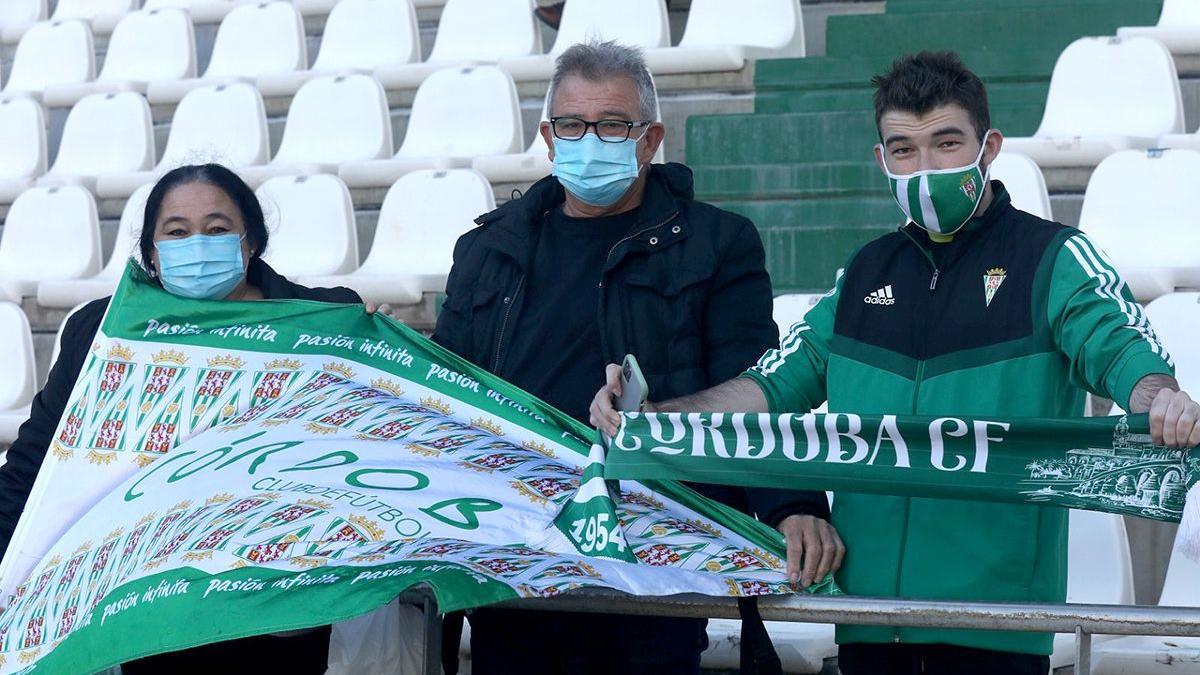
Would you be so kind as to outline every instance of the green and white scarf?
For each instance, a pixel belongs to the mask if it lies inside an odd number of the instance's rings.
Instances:
[[[1200,479],[1200,452],[1156,446],[1151,440],[1147,415],[1059,420],[896,416],[892,415],[691,413],[651,414],[625,413],[618,434],[609,441],[605,475],[610,479],[671,479],[752,487],[826,490],[907,496],[1049,505],[1122,514],[1167,521],[1180,521],[1189,489]]]

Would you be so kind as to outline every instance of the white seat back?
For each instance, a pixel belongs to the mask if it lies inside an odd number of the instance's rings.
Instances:
[[[5,93],[20,92],[41,92],[52,85],[85,83],[95,78],[95,58],[91,28],[83,21],[73,20],[58,22],[44,22],[33,25],[21,39],[14,54],[12,68],[4,89]]]
[[[727,0],[692,0],[685,31],[680,41],[680,47],[738,45],[773,50],[779,56],[804,56],[803,20],[799,0],[747,0],[735,3]]]
[[[541,34],[533,15],[534,0],[449,0],[443,8],[434,45],[429,57],[430,62],[458,62],[471,61],[494,62],[503,58],[524,56],[542,53]]]
[[[103,68],[98,76],[97,81],[135,81],[144,82],[187,78],[196,76],[196,52],[193,25],[188,13],[181,9],[160,9],[133,12],[125,16],[116,26],[110,38]]]
[[[1177,288],[1200,286],[1200,227],[1196,226],[1194,196],[1200,193],[1200,153],[1190,150],[1131,150],[1112,154],[1097,167],[1088,183],[1078,226],[1110,256],[1139,299],[1148,299]],[[1140,277],[1156,281],[1152,287],[1139,281]]]
[[[429,76],[421,85],[414,99],[412,112],[405,137],[397,156],[412,157],[432,157],[441,156],[464,157],[521,152],[523,145],[523,134],[519,98],[511,76],[495,66],[442,69]]]
[[[144,219],[146,203],[154,184],[141,185],[127,200],[122,212],[112,254],[98,276],[104,279],[118,280],[124,272],[127,262],[131,257],[140,262],[139,241]]]
[[[3,236],[0,240],[0,278],[27,281],[80,278],[96,274],[100,268],[100,241],[98,219],[95,202],[89,191],[79,186],[37,187],[26,190],[13,203],[6,218]]]
[[[37,177],[46,171],[47,162],[46,118],[42,106],[34,100],[23,97],[0,99],[0,178],[13,179]]]
[[[1031,159],[1020,153],[1002,151],[990,166],[990,178],[1000,180],[1005,186],[1011,198],[1014,207],[1043,219],[1052,220],[1052,214],[1050,200],[1042,171]]]
[[[313,66],[314,71],[339,71],[357,69],[373,69],[382,65],[412,63],[420,60],[419,30],[415,11],[410,0],[341,0],[328,15],[319,51]]]
[[[1200,390],[1200,342],[1196,338],[1197,329],[1200,325],[1200,292],[1184,292],[1164,295],[1149,303],[1145,309],[1151,325],[1175,363],[1177,380],[1181,389],[1195,397]]]
[[[773,303],[773,318],[778,328],[781,339],[789,333],[792,326],[803,320],[808,311],[819,302],[823,294],[786,294],[775,297]]]
[[[1194,0],[1164,0],[1157,26],[1186,27],[1200,27],[1200,4]]]
[[[1113,514],[1071,509],[1069,514],[1067,602],[1091,604],[1133,604],[1134,598],[1131,557],[1123,517]]]
[[[27,26],[35,22],[44,20],[47,16],[47,0],[5,0],[0,3],[0,30],[13,27]]]
[[[153,166],[155,151],[150,108],[145,98],[133,91],[111,94],[94,94],[81,99],[70,111],[63,129],[59,152],[47,175],[94,176],[105,174],[148,170]]]
[[[34,396],[36,378],[31,330],[27,318],[19,306],[10,302],[0,302],[0,349],[5,356],[0,362],[0,410],[9,410],[28,404]]]
[[[163,156],[158,165],[160,170],[168,170],[182,165],[215,162],[231,168],[265,164],[269,159],[269,139],[264,104],[256,87],[246,83],[233,83],[225,85],[210,85],[192,90],[180,101],[175,112]]]
[[[280,0],[259,4],[243,4],[230,11],[219,26],[213,45],[212,56],[204,74],[204,78],[233,77],[251,77],[307,69],[307,53],[303,19],[293,3]]]
[[[391,125],[384,89],[374,77],[360,74],[318,77],[304,83],[293,99],[280,145],[272,164],[338,163],[387,157],[392,149]]]
[[[138,9],[139,0],[59,0],[51,20],[80,19],[92,21],[104,17],[110,17],[123,15]]]
[[[1189,607],[1200,607],[1200,576],[1200,563],[1194,560],[1180,550],[1178,538],[1170,558],[1165,581],[1158,604],[1162,606]]]
[[[486,178],[474,170],[463,169],[447,171],[421,170],[405,174],[388,191],[383,202],[371,250],[361,269],[363,273],[389,275],[403,274],[424,275],[447,275],[451,267],[453,248],[459,237],[475,226],[474,219],[495,208],[493,192]]]
[[[1165,47],[1156,40],[1141,37],[1123,38],[1086,37],[1076,40],[1061,53],[1054,68],[1043,118],[1035,136],[1065,138],[1114,135],[1157,139],[1161,135],[1185,131],[1179,83],[1173,59]]]
[[[335,175],[321,174],[309,176],[280,176],[268,180],[255,192],[267,215],[270,236],[264,259],[277,272],[290,277],[306,275],[318,276],[348,273],[356,267],[358,260],[357,231],[353,205],[346,185]]]
[[[670,39],[667,10],[663,0],[610,0],[605,2],[568,2],[564,7],[558,33],[550,54],[556,56],[575,44],[595,39],[616,40],[626,45],[650,48],[669,46]]]

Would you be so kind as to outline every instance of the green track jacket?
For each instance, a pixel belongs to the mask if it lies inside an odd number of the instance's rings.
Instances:
[[[1002,184],[993,180],[993,203],[947,244],[934,244],[913,224],[868,243],[854,255],[830,292],[746,375],[761,385],[773,413],[807,411],[827,400],[832,412],[1014,417],[1073,417],[1082,415],[1086,390],[1125,405],[1138,380],[1151,373],[1173,374],[1173,366],[1139,306],[1105,255],[1077,230],[1043,220],[1014,208]],[[837,581],[848,594],[870,596],[969,601],[1064,602],[1066,590],[1067,511],[1061,508],[837,493],[832,518],[848,550]],[[856,626],[838,626],[838,643],[869,642],[945,643],[980,648],[1040,654],[1052,652],[1050,634]]]

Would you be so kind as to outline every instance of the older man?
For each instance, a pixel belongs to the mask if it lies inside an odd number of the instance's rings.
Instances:
[[[760,240],[751,221],[694,200],[690,170],[680,164],[650,165],[666,131],[656,119],[656,93],[639,51],[610,42],[575,45],[560,55],[550,89],[550,120],[541,124],[554,174],[534,184],[526,194],[477,219],[481,226],[460,238],[434,340],[586,422],[593,393],[603,384],[603,365],[633,352],[643,368],[650,391],[661,399],[685,395],[729,379],[753,364],[762,352],[777,345],[777,329],[771,318],[771,288]],[[473,673],[553,672],[695,673],[706,642],[703,620],[479,611],[472,615]],[[844,547],[828,521],[824,494],[696,486],[701,492],[776,526],[787,536],[789,571],[794,582],[805,586],[839,566]],[[766,660],[773,656],[760,623],[747,623],[749,645],[765,645]]]

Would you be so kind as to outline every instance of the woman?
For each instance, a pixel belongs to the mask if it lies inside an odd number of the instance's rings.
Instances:
[[[269,240],[262,209],[253,191],[233,171],[215,164],[178,167],[163,176],[149,193],[139,243],[141,258],[148,273],[172,294],[197,299],[251,300],[268,299],[300,299],[345,303],[362,303],[357,293],[347,288],[312,289],[294,284],[272,270],[261,258]],[[51,370],[46,385],[32,403],[30,419],[22,425],[0,471],[0,555],[6,550],[73,387],[111,299],[103,298],[85,305],[70,318],[62,333],[60,355]],[[280,668],[301,673],[323,673],[326,667],[329,627],[289,637],[259,636],[143,659],[123,666],[123,673],[198,672],[221,668]]]

